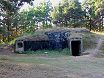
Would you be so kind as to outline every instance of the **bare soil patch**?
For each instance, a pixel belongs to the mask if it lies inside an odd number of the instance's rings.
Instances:
[[[39,59],[48,60],[48,63],[44,63],[44,61],[42,64],[34,63],[27,63],[19,62],[15,63],[8,61],[0,61],[0,78],[104,78],[104,65],[103,67],[104,63],[104,59],[90,58],[92,57],[87,56],[83,57],[83,56],[79,57],[64,57],[54,58],[38,57],[34,57],[34,59]],[[20,56],[19,58],[21,58]],[[25,58],[27,58],[26,56]]]

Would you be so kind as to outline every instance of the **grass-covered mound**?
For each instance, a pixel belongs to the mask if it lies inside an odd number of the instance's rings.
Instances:
[[[98,35],[89,31],[88,29],[82,28],[67,28],[63,27],[59,28],[61,27],[57,27],[55,28],[45,29],[34,31],[36,32],[32,32],[28,34],[27,33],[22,36],[16,39],[18,40],[22,40],[20,39],[25,40],[33,40],[37,41],[41,40],[39,41],[44,40],[49,40],[49,38],[46,34],[46,33],[50,33],[48,34],[56,32],[62,32],[60,33],[64,32],[68,32],[68,33],[70,37],[70,34],[76,33],[80,33],[82,37],[83,41],[83,51],[85,51],[89,49],[95,49],[96,48],[98,43],[97,43],[100,37],[100,35]],[[41,50],[34,52],[37,53],[38,52],[39,53],[43,52],[44,54],[44,50],[41,51]],[[24,52],[28,54],[28,50],[27,52]],[[30,53],[32,52],[30,51],[29,51]]]

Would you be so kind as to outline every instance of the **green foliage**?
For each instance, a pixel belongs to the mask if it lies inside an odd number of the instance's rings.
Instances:
[[[104,0],[84,0],[81,6],[78,0],[61,0],[61,1],[58,5],[53,8],[51,3],[50,0],[48,1],[44,1],[42,2],[37,6],[30,8],[28,9],[30,10],[24,10],[20,12],[19,10],[24,3],[26,2],[30,4],[31,6],[33,0],[0,0],[0,34],[2,34],[3,35],[5,40],[1,40],[5,42],[10,41],[21,35],[25,33],[30,33],[36,31],[38,29],[44,29],[52,27],[52,22],[58,26],[69,27],[81,27],[83,26],[89,28],[91,31],[91,29],[95,30],[96,29],[98,31],[102,31],[104,27],[102,27],[103,23],[102,16],[103,18],[104,12]]]
[[[104,0],[95,0],[95,5],[94,3],[95,7],[95,14],[98,15],[98,14],[103,12],[104,10]]]
[[[77,1],[79,0],[65,0],[63,1],[61,2],[63,3],[59,3],[59,5],[55,7],[55,8],[52,14],[53,20],[57,22],[54,23],[58,24],[57,23],[63,24],[64,26],[68,26],[69,25],[75,27],[77,27],[80,23],[81,25],[81,22],[83,19],[84,14],[81,8],[81,6],[79,2]]]
[[[20,25],[18,25],[22,30],[23,28],[23,31],[27,32],[31,32],[35,30],[36,28],[37,30],[39,26],[40,27],[46,28],[52,26],[50,25],[51,21],[50,13],[52,9],[51,3],[49,2],[44,2],[40,3],[40,5],[32,8],[29,8],[28,12],[27,10],[24,10],[18,14],[16,20],[18,19],[18,24]],[[40,24],[42,25],[39,25]]]
[[[82,2],[82,7],[85,12],[86,12],[85,19],[83,20],[87,21],[85,23],[87,24],[85,24],[88,29],[90,26],[90,31],[92,28],[92,31],[95,27],[95,30],[100,31],[104,30],[103,29],[103,25],[102,27],[103,23],[103,18],[102,18],[104,15],[103,11],[104,13],[104,7],[103,3],[104,5],[104,0],[84,0],[83,4]],[[101,29],[100,27],[101,25]],[[99,28],[99,29],[98,30],[98,28]]]
[[[8,44],[12,45],[15,44],[16,39],[13,40],[8,43]]]
[[[18,11],[20,8],[24,4],[24,2],[27,2],[27,3],[31,4],[33,0],[28,0],[28,1],[27,0],[22,0],[20,1],[20,0],[0,0],[0,28],[2,28],[2,29],[0,29],[0,32],[3,35],[7,34],[7,40],[8,40],[8,43],[10,41],[10,36],[12,32],[11,30],[13,30],[15,28],[13,27],[13,21],[12,20],[15,14],[17,14],[18,13]],[[1,25],[3,25],[1,26]],[[4,29],[2,30],[2,29]],[[1,18],[2,17],[2,18]],[[17,29],[17,28],[16,28]],[[16,30],[17,31],[17,30]]]

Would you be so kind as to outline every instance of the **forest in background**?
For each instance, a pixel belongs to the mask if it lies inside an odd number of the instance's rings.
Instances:
[[[85,27],[89,29],[90,30],[103,32],[104,30],[104,0],[85,0],[81,3],[77,0],[61,0],[61,1],[58,5],[53,7],[51,2],[49,1],[51,0],[41,2],[38,6],[34,6],[33,3],[34,0],[0,0],[0,43],[6,43],[11,41],[25,33],[29,33],[34,32],[39,29],[43,29],[50,28],[54,26],[61,27],[75,27],[73,28],[79,27],[77,28]],[[32,6],[32,7],[27,10],[24,10],[20,11],[21,7],[26,3]]]

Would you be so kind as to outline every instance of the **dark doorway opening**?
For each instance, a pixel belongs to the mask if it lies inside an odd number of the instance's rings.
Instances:
[[[39,50],[48,49],[49,45],[49,41],[24,41],[24,51],[34,51]]]
[[[80,56],[81,45],[81,41],[71,41],[71,47],[72,55],[75,56]]]

